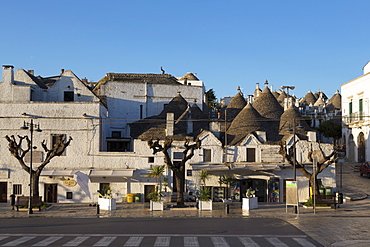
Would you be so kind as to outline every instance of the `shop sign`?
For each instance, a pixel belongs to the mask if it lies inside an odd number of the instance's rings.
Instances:
[[[77,183],[75,180],[71,179],[66,179],[68,180],[64,180],[63,183],[66,187],[72,187],[76,185]]]

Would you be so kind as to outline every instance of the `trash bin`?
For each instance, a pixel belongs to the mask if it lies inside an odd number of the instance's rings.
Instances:
[[[127,203],[133,203],[134,201],[134,194],[130,193],[128,193],[127,196]]]
[[[15,204],[15,200],[16,196],[13,194],[10,195],[10,200],[12,208],[13,211],[14,209]]]
[[[141,193],[136,193],[135,196],[135,203],[141,202]]]
[[[336,193],[337,201],[338,204],[343,204],[343,194],[341,193]]]

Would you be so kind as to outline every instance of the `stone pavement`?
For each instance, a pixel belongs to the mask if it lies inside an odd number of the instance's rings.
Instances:
[[[117,203],[117,210],[110,211],[102,210],[97,215],[97,208],[88,204],[54,204],[49,208],[40,212],[36,209],[30,217],[65,217],[88,218],[120,217],[125,218],[150,217],[213,217],[222,218],[229,217],[264,218],[277,218],[282,219],[295,226],[324,246],[370,246],[370,225],[368,222],[370,215],[370,198],[367,197],[370,192],[370,179],[359,176],[359,172],[354,172],[354,164],[349,163],[345,163],[341,170],[337,170],[337,175],[340,176],[339,185],[342,181],[342,187],[338,186],[340,192],[342,192],[347,200],[338,209],[324,208],[316,208],[315,214],[313,209],[300,207],[298,215],[293,213],[293,207],[289,206],[286,212],[286,205],[281,203],[277,204],[259,203],[259,208],[245,212],[241,208],[241,203],[235,202],[230,204],[229,211],[226,212],[224,203],[213,203],[213,211],[201,211],[197,210],[194,203],[189,203],[187,208],[181,208],[171,207],[171,204],[167,205],[164,211],[149,211],[149,203]],[[7,204],[0,204],[0,218],[25,217],[29,217],[26,209],[17,212],[11,209],[11,206]]]

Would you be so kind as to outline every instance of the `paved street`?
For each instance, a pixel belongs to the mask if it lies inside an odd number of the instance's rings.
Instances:
[[[214,211],[206,211],[200,212],[195,207],[181,208],[173,208],[169,207],[165,210],[161,212],[150,212],[148,203],[135,203],[131,204],[123,203],[118,203],[116,211],[106,211],[102,210],[98,216],[96,208],[85,204],[55,204],[49,210],[38,212],[37,210],[30,218],[38,221],[42,218],[65,218],[69,219],[74,218],[98,219],[113,218],[157,218],[162,219],[169,218],[173,219],[180,218],[211,218],[222,221],[228,218],[248,218],[265,219],[273,222],[274,219],[279,219],[287,222],[301,230],[303,236],[309,236],[323,246],[370,246],[370,227],[368,223],[370,212],[370,201],[367,197],[370,193],[370,179],[359,176],[359,172],[354,172],[354,164],[346,164],[342,166],[343,173],[340,177],[340,166],[337,173],[338,179],[338,187],[344,194],[347,199],[351,198],[355,201],[348,201],[337,209],[325,208],[317,208],[315,215],[312,208],[300,208],[300,214],[296,215],[292,213],[292,207],[288,207],[287,214],[285,204],[266,204],[260,203],[258,209],[247,212],[241,210],[240,202],[231,204],[229,213],[226,213],[223,203],[214,203]],[[29,218],[27,211],[13,212],[10,206],[1,204],[0,209],[1,217],[11,219],[18,220],[24,218]],[[265,233],[260,238],[255,234],[251,236],[245,235],[250,233],[244,233],[242,237],[251,237],[253,241],[258,240],[265,241],[269,236]],[[0,245],[5,244],[8,240],[18,238],[13,235],[3,239]],[[280,240],[287,240],[278,232],[273,236]],[[143,234],[143,241],[157,241]],[[130,236],[125,236],[115,235],[120,241],[124,241],[125,237],[130,238]],[[229,246],[218,243],[210,246]],[[185,241],[184,236],[180,236],[181,240],[177,239],[176,241]],[[205,238],[213,243],[210,235]],[[172,238],[171,242],[175,241],[175,236],[166,236]],[[344,182],[341,190],[340,186],[340,181]],[[145,245],[141,244],[140,246],[154,246],[153,244]],[[89,236],[91,241],[98,240]],[[257,245],[242,245],[239,246],[259,246]],[[189,237],[200,237],[195,234]],[[240,242],[239,235],[235,238]],[[37,236],[35,241],[39,240],[40,236]],[[290,243],[287,246],[297,246]],[[227,242],[231,239],[227,238],[224,240]],[[7,232],[11,235],[15,232]],[[203,240],[198,239],[201,243]],[[297,241],[292,238],[290,240]]]

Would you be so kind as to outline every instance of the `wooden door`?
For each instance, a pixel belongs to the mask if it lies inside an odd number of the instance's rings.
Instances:
[[[57,203],[57,184],[44,184],[44,198],[45,202],[52,203]]]
[[[7,203],[7,182],[0,182],[0,203]]]

